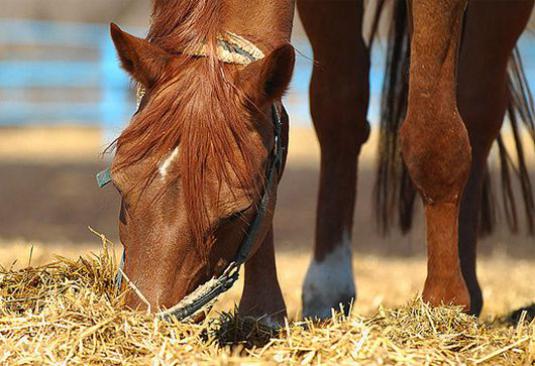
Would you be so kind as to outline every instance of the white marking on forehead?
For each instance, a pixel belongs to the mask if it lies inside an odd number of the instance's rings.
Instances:
[[[353,274],[351,243],[351,237],[348,231],[343,234],[342,241],[320,262],[313,260],[308,269],[303,286],[303,316],[307,317],[330,318],[332,314],[332,308],[339,312],[339,303],[347,301],[352,297],[356,297],[356,289]]]
[[[170,167],[173,162],[177,157],[179,152],[179,148],[177,147],[176,147],[159,166],[159,172],[162,178],[165,178]]]

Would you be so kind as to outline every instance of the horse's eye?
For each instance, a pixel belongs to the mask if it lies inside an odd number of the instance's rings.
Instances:
[[[230,223],[236,221],[241,218],[243,217],[243,212],[242,211],[234,213],[227,217],[223,220],[226,223]]]
[[[236,221],[240,219],[246,221],[246,216],[247,212],[251,209],[252,205],[251,205],[246,208],[231,214],[232,215],[228,216],[222,220],[224,224],[225,223],[231,223]]]

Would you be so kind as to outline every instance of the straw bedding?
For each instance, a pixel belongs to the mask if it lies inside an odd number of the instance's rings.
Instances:
[[[146,313],[121,310],[122,295],[115,292],[113,281],[117,262],[106,248],[100,253],[74,261],[62,258],[51,264],[17,270],[0,267],[0,363],[9,365],[40,364],[170,365],[177,364],[283,364],[287,365],[330,364],[334,365],[361,364],[437,365],[442,364],[535,365],[535,322],[528,319],[525,312],[517,314],[518,322],[513,325],[504,319],[484,321],[462,314],[455,308],[431,308],[415,298],[404,306],[392,309],[379,307],[374,316],[353,315],[349,317],[335,314],[332,319],[321,324],[309,322],[290,322],[278,331],[273,331],[250,319],[239,319],[234,313],[212,314],[201,324],[183,324],[161,321]]]

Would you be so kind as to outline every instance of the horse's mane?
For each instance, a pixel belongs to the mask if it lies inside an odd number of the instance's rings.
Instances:
[[[154,0],[151,21],[151,25],[148,36],[149,41],[159,46],[168,52],[175,53],[179,50],[183,50],[189,47],[194,47],[205,42],[210,45],[215,45],[215,37],[223,31],[220,28],[223,23],[223,1],[203,0]]]
[[[170,81],[150,92],[147,103],[117,140],[117,147],[126,146],[114,168],[119,169],[130,166],[148,157],[155,162],[147,178],[147,186],[158,174],[158,162],[179,146],[180,153],[176,162],[180,169],[170,169],[165,179],[168,188],[176,184],[180,174],[180,185],[188,212],[189,227],[196,244],[201,246],[207,243],[206,234],[209,230],[209,208],[218,202],[220,192],[209,192],[208,179],[215,179],[229,187],[254,187],[254,195],[262,183],[252,167],[253,147],[247,137],[250,117],[244,107],[246,98],[233,83],[235,72],[231,66],[219,61],[215,55],[216,39],[222,19],[222,2],[210,0],[155,0],[151,26],[147,39],[170,53],[177,55],[179,66],[172,68],[173,75],[167,75]],[[180,52],[206,42],[209,51],[206,57],[191,57]],[[209,251],[201,250],[204,255]]]

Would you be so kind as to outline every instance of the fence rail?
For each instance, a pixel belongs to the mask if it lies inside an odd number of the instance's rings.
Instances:
[[[126,75],[119,67],[115,50],[109,36],[108,26],[103,24],[83,24],[73,23],[0,19],[0,125],[14,125],[38,123],[61,123],[102,124],[109,135],[116,135],[130,116],[134,108],[135,101]],[[306,40],[300,39],[293,42],[300,54],[307,55],[298,57],[292,84],[286,100],[286,105],[291,115],[293,123],[309,125],[307,88],[312,66],[312,52]],[[384,47],[375,47],[372,56],[372,67],[370,76],[371,96],[369,119],[373,124],[378,120],[381,84],[383,79],[384,57]],[[535,89],[535,38],[527,32],[520,40],[520,48],[524,58],[529,84]],[[76,100],[73,96],[89,88],[93,97],[89,100]],[[129,28],[130,33],[143,35],[143,30]],[[46,98],[35,98],[36,91]]]
[[[103,24],[81,24],[75,23],[17,20],[0,20],[0,125],[15,125],[39,123],[60,123],[103,124],[107,130],[117,130],[126,122],[134,107],[134,103],[128,78],[119,66],[115,50],[109,36],[108,26]],[[81,89],[89,90],[90,100],[73,101],[72,94]],[[143,32],[138,29],[129,29],[130,33],[139,34]],[[35,100],[35,94],[42,96]]]

